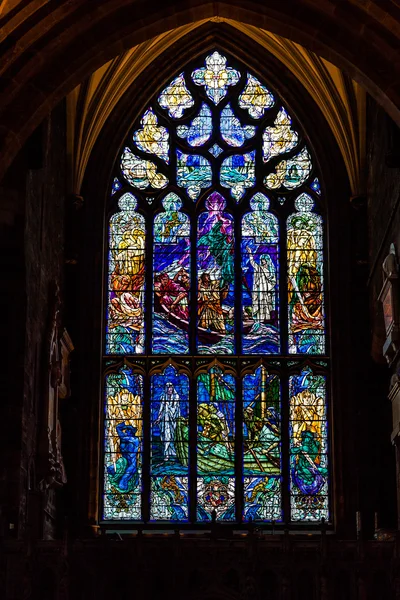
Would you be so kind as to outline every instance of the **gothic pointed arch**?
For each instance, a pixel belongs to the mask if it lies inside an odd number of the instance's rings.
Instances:
[[[109,172],[106,196],[105,303],[102,350],[104,374],[102,392],[101,431],[103,453],[97,516],[101,522],[206,523],[214,519],[239,523],[251,520],[299,523],[333,521],[333,500],[329,483],[332,471],[329,450],[330,347],[327,285],[327,187],[317,148],[324,146],[318,136],[309,136],[297,114],[307,114],[300,102],[295,109],[268,79],[214,40],[201,49],[197,41],[196,57],[171,73],[147,98],[137,99],[137,118],[121,117],[129,133],[114,151],[114,168]]]

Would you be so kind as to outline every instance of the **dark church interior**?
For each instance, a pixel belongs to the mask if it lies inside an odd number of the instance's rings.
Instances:
[[[1,0],[0,5],[0,149],[1,304],[3,353],[1,376],[3,426],[0,441],[0,596],[6,600],[104,600],[111,598],[235,600],[393,600],[400,597],[400,281],[400,4],[398,0],[245,0],[222,1],[66,0]],[[190,93],[216,117],[218,102],[202,71],[204,60],[217,51],[228,58],[227,82],[222,89],[231,103],[241,73],[253,73],[291,114],[302,142],[308,146],[322,189],[326,350],[308,355],[295,350],[251,357],[236,351],[206,357],[196,350],[194,308],[189,325],[187,358],[152,353],[149,340],[124,354],[104,350],[107,293],[108,229],[122,193],[112,186],[121,155],[145,111],[180,73],[186,73]],[[196,519],[195,466],[201,459],[196,441],[195,386],[207,363],[219,387],[224,367],[241,390],[250,369],[279,364],[284,407],[295,363],[326,378],[328,468],[324,477],[329,507],[316,518],[291,518],[292,452],[302,456],[309,473],[318,468],[298,441],[289,451],[289,434],[282,432],[282,518],[244,518],[241,459],[235,451],[233,516],[219,519],[218,507],[200,522]],[[182,369],[191,391],[187,449],[189,457],[189,518],[156,522],[149,513],[150,476],[150,382],[164,367]],[[104,417],[108,380],[125,369],[133,369],[143,380],[144,458],[140,516],[128,518],[120,479],[120,518],[107,516],[104,487],[108,474],[117,474],[117,464],[106,467]],[[136,171],[137,190],[122,169],[123,189],[140,199],[138,212],[148,231],[140,257],[146,256],[146,307],[143,318],[150,332],[153,322],[151,249],[159,243],[150,233],[151,211],[161,209],[161,174],[152,192],[143,191],[144,175]],[[224,196],[232,213],[251,201],[252,190],[215,183],[170,189],[185,200],[189,215],[207,204],[210,191]],[[287,219],[292,192],[258,178],[265,165],[256,164],[257,187]],[[261,137],[242,107],[238,110],[249,149],[250,130],[261,147]],[[240,279],[241,250],[237,244],[232,279],[251,296],[251,285]],[[215,320],[222,306],[211,308],[203,339],[217,339]],[[237,450],[247,434],[236,415]],[[186,124],[170,142],[182,149]],[[191,82],[189,75],[196,67],[205,80]],[[248,442],[247,452],[261,469],[259,457]],[[290,302],[281,290],[280,301],[287,313]],[[238,328],[240,314],[232,309],[229,315]],[[119,461],[130,455],[120,441]],[[131,420],[127,430],[137,434],[138,421]],[[158,106],[159,123],[171,127]],[[290,421],[289,408],[282,408],[283,423]],[[244,422],[251,409],[237,408]],[[170,177],[168,170],[159,158],[155,162]],[[139,249],[129,259],[137,266]],[[148,157],[139,151],[142,167]],[[207,154],[210,164],[222,163]],[[319,192],[307,191],[318,202]],[[242,300],[235,294],[235,310]]]

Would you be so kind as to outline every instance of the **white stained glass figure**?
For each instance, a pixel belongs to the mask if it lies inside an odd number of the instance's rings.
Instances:
[[[125,178],[128,182],[132,186],[142,190],[150,186],[156,189],[164,189],[168,184],[168,178],[161,173],[157,171],[157,166],[151,161],[144,160],[133,154],[129,148],[125,147],[124,151],[121,158],[121,170]]]
[[[220,124],[220,128],[222,139],[228,144],[235,147],[239,147],[243,145],[246,140],[254,136],[256,131],[256,127],[251,125],[242,126],[239,120],[235,115],[229,103],[221,112]]]
[[[195,84],[199,86],[204,86],[208,97],[217,105],[223,99],[227,93],[227,87],[237,84],[240,78],[240,72],[234,69],[226,66],[227,59],[216,51],[206,58],[206,67],[196,69],[192,74],[192,78]]]
[[[259,119],[264,115],[265,111],[273,106],[275,101],[271,92],[269,92],[267,88],[261,84],[257,78],[249,74],[245,88],[239,97],[239,107],[247,110],[250,116],[255,119]]]
[[[210,108],[204,102],[201,106],[198,116],[191,122],[190,126],[182,125],[177,127],[177,133],[180,138],[185,138],[190,146],[197,147],[206,143],[209,139],[212,133],[212,116]]]
[[[183,73],[182,73],[172,81],[163,91],[160,95],[158,101],[161,107],[167,110],[170,117],[178,119],[182,117],[185,110],[186,110],[194,105],[194,100],[186,86]]]
[[[169,134],[166,128],[158,125],[157,117],[151,108],[144,113],[144,114],[141,120],[142,129],[140,129],[133,134],[133,139],[139,149],[145,152],[153,154],[168,163],[169,139]]]
[[[201,155],[193,155],[185,154],[177,150],[177,184],[179,187],[186,188],[188,194],[191,199],[196,200],[200,194],[202,188],[210,187],[212,183],[212,170],[209,161]]]
[[[288,189],[295,189],[304,183],[310,174],[312,166],[311,157],[306,147],[301,152],[291,159],[282,161],[276,166],[275,173],[270,173],[264,180],[264,185],[270,189],[276,189],[282,186]]]
[[[255,151],[249,153],[240,155],[233,155],[227,158],[222,162],[220,174],[220,181],[222,186],[225,187],[230,188],[232,197],[237,201],[241,199],[246,189],[254,186],[255,182]]]
[[[283,107],[279,112],[274,122],[274,126],[270,126],[266,128],[263,134],[263,158],[264,162],[268,162],[273,157],[291,150],[297,145],[299,138],[297,132],[291,128],[291,119]]]

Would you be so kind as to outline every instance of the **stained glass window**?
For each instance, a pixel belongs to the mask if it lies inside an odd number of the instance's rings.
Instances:
[[[136,527],[205,526],[214,520],[226,525],[248,527],[248,522],[275,523],[277,528],[330,521],[328,397],[329,359],[325,309],[325,190],[308,140],[296,118],[267,82],[218,49],[194,61],[157,91],[137,118],[120,150],[110,182],[108,214],[104,363],[102,511],[99,519],[105,524],[132,522]]]

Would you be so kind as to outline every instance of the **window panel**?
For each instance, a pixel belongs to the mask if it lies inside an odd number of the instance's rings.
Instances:
[[[137,201],[132,194],[126,193],[119,199],[118,204],[120,211],[112,216],[109,223],[108,285],[108,298],[106,348],[107,354],[142,354],[144,350],[144,334],[145,330],[144,317],[145,267],[145,218],[136,211]]]
[[[104,485],[104,501],[103,518],[107,520],[132,519],[141,519],[142,465],[143,439],[143,376],[134,373],[131,369],[125,368],[116,373],[109,374],[106,379],[105,418],[104,423],[105,438]]]
[[[328,427],[326,417],[326,377],[329,367],[325,326],[324,287],[324,199],[322,181],[299,124],[282,102],[259,79],[217,50],[192,63],[152,98],[133,126],[118,155],[109,188],[108,254],[104,364],[105,371],[103,501],[104,521],[147,521],[146,526],[174,526],[179,523],[219,521],[238,524],[253,521],[318,524],[322,518],[328,519]],[[311,361],[306,368],[300,361],[301,356]]]
[[[326,378],[322,375],[314,375],[310,369],[304,369],[299,376],[294,375],[289,378],[290,410],[290,460],[291,520],[296,521],[319,521],[323,518],[328,519],[328,458],[326,404]]]
[[[289,217],[287,224],[288,302],[289,334],[289,353],[320,354],[325,353],[324,307],[323,296],[323,241],[322,218],[318,215],[312,212],[314,201],[308,194],[303,193],[295,201],[296,212]]]
[[[244,520],[282,521],[282,506],[281,481],[282,477],[281,438],[281,409],[279,376],[269,373],[264,366],[260,366],[254,373],[244,376],[243,381],[243,463],[244,485]]]
[[[153,281],[153,326],[152,351],[157,354],[186,354],[189,350],[189,346],[190,282],[191,267],[190,260],[190,224],[188,216],[180,211],[182,203],[176,194],[170,193],[162,201],[164,212],[157,214],[154,220]]]
[[[198,291],[198,310],[197,347],[200,354],[220,353],[233,354],[234,350],[234,244],[233,221],[232,216],[224,211],[227,201],[219,194],[215,192],[206,199],[206,211],[199,216],[197,235],[197,269]]]
[[[198,375],[197,384],[197,520],[202,521],[211,520],[214,510],[217,520],[226,521],[235,520],[235,408],[236,390],[235,381],[232,375],[226,374],[218,367],[212,367],[208,372]]]
[[[151,484],[150,519],[155,520],[161,520],[184,521],[188,519],[188,475],[189,453],[188,425],[189,411],[189,384],[187,375],[177,373],[176,369],[171,366],[165,369],[163,373],[151,376]]]
[[[279,309],[279,226],[277,217],[269,212],[269,200],[263,193],[257,193],[250,202],[252,212],[245,214],[242,221],[242,236],[241,249],[242,271],[242,351],[246,354],[272,354],[280,352]]]

